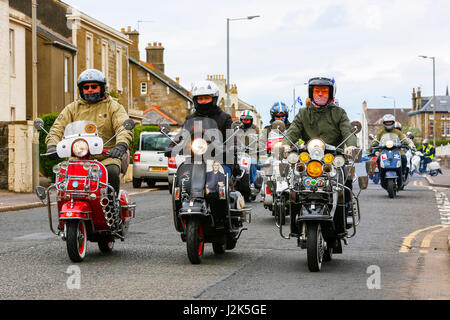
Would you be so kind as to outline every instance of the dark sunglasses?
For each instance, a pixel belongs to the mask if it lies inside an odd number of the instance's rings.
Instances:
[[[286,116],[284,115],[275,115],[276,118],[283,118]]]
[[[84,85],[82,86],[84,90],[89,90],[89,88],[92,88],[94,90],[98,88],[100,86],[95,84],[94,84],[92,85]]]

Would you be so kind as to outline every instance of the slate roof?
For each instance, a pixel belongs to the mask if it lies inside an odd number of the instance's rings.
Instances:
[[[436,113],[449,113],[450,111],[450,96],[435,96],[436,100]],[[421,109],[417,111],[409,112],[409,116],[410,116],[423,113],[433,113],[434,111],[433,101],[432,97],[427,97],[422,99],[426,99],[426,103],[424,105]]]
[[[381,124],[382,120],[381,122],[382,117],[386,114],[394,114],[394,109],[392,108],[367,108],[367,119],[368,125]],[[396,120],[403,124],[407,122],[408,120],[408,115],[410,110],[411,112],[411,109],[400,108],[396,108],[395,110]]]
[[[77,47],[62,38],[51,32],[39,26],[36,26],[37,30],[39,34],[43,35],[48,39],[54,43],[52,44],[58,45],[65,48],[70,50],[76,52],[78,51]]]
[[[168,123],[174,125],[180,125],[181,123],[179,120],[172,117],[167,114],[161,110],[159,106],[153,106],[147,109],[148,110],[143,111],[144,117],[143,123],[160,123],[159,119],[164,119],[163,123]]]

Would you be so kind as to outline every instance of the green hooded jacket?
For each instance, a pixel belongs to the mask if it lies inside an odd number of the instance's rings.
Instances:
[[[290,145],[289,140],[295,143],[301,138],[306,143],[313,138],[320,138],[327,144],[337,146],[342,143],[343,140],[350,136],[345,143],[346,146],[357,146],[357,139],[355,135],[351,134],[350,121],[344,109],[331,103],[326,106],[319,109],[311,105],[301,109],[290,126],[287,135],[288,139],[284,138],[282,142]]]

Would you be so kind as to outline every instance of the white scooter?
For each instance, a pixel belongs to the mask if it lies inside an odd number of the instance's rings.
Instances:
[[[262,189],[262,196],[264,200],[264,208],[269,209],[277,221],[280,212],[286,210],[286,201],[282,196],[283,192],[289,188],[288,182],[283,178],[281,176],[279,167],[281,163],[286,162],[286,159],[281,160],[276,157],[273,152],[273,147],[276,143],[281,142],[284,137],[281,132],[285,130],[285,126],[283,122],[279,121],[275,121],[272,125],[272,129],[268,136],[266,147],[267,152],[270,152],[270,156],[263,166],[264,182],[264,186]],[[283,214],[282,217],[289,216],[288,214]],[[282,225],[286,222],[282,221]]]
[[[428,163],[425,172],[431,176],[437,176],[438,174],[442,174],[442,171],[439,162],[441,159],[438,158],[434,158],[431,163]],[[417,171],[419,171],[421,158],[423,155],[423,153],[419,151],[418,150],[415,154],[415,160],[413,157],[413,163],[414,161],[417,166]]]

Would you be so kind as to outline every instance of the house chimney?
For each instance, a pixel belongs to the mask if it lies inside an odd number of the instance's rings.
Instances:
[[[417,89],[417,102],[416,107],[417,105],[417,110],[420,110],[422,108],[422,104],[421,89],[419,86]]]
[[[164,48],[161,43],[154,42],[152,46],[151,42],[146,48],[147,59],[146,61],[151,64],[155,66],[155,68],[156,68],[164,73],[164,63],[163,59],[164,53]]]
[[[416,95],[415,88],[413,88],[412,99],[412,110],[415,111],[417,106],[417,99]]]
[[[446,92],[446,96],[449,96],[449,89],[447,84]]]
[[[128,27],[126,32],[124,27],[121,32],[128,36],[129,39],[133,42],[129,47],[129,53],[130,57],[138,61],[140,60],[139,45],[139,32],[135,30],[133,32],[130,25]]]
[[[180,79],[179,77],[176,77],[176,83],[179,84],[180,82],[179,83]]]

